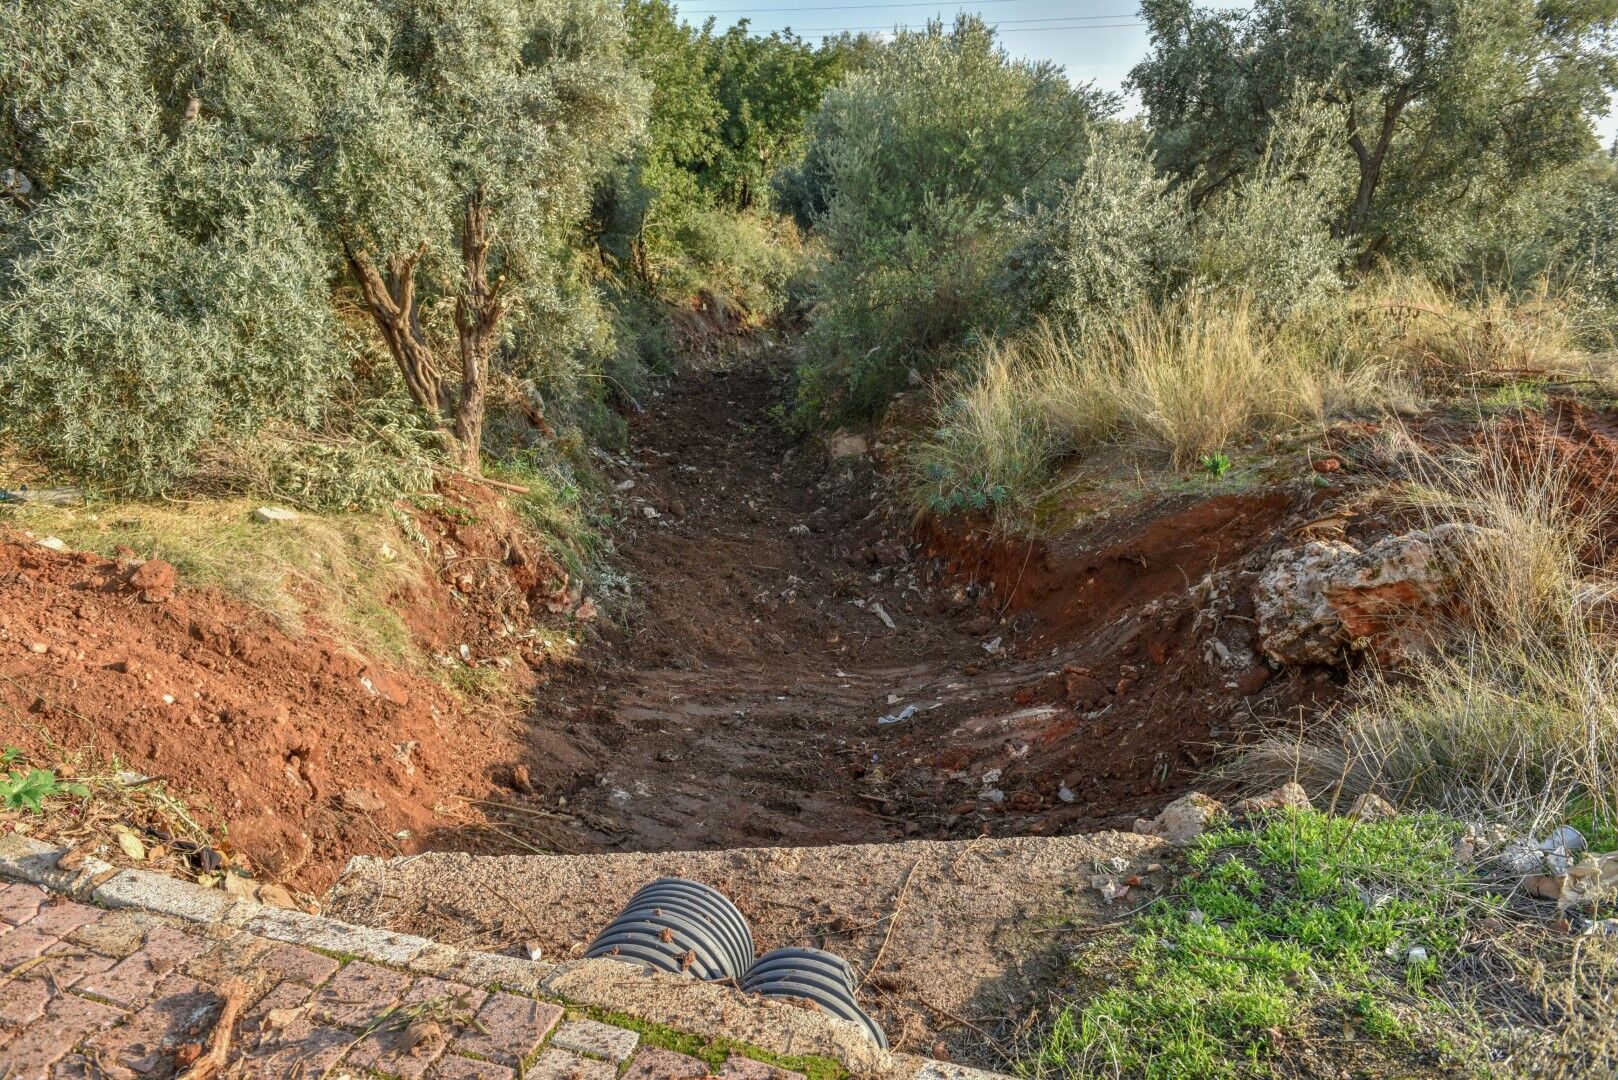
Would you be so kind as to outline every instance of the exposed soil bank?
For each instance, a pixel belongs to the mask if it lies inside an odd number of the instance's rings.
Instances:
[[[575,663],[557,669],[528,628],[580,603],[577,590],[522,532],[495,492],[470,483],[446,494],[467,512],[415,513],[428,569],[419,587],[392,598],[423,652],[453,665],[501,666],[504,682],[534,695],[527,721],[469,709],[432,682],[349,653],[318,633],[296,637],[230,597],[186,587],[155,601],[130,579],[134,563],[48,551],[21,540],[0,546],[0,741],[44,755],[92,747],[190,793],[262,873],[320,889],[350,855],[438,850],[588,852],[811,845],[1126,828],[1173,797],[1255,718],[1309,711],[1339,690],[1324,673],[1270,673],[1253,652],[1249,578],[1321,494],[1301,481],[1245,494],[1188,493],[1123,501],[1049,544],[998,541],[950,524],[916,533],[869,453],[832,454],[824,440],[797,441],[777,419],[787,375],[763,354],[729,369],[690,371],[631,421],[632,451],[604,465],[618,491],[615,564],[633,583],[628,612],[571,628],[582,640]],[[454,799],[493,797],[502,808]]]
[[[100,767],[114,759],[137,773],[162,778],[262,876],[319,891],[355,853],[398,854],[447,840],[442,804],[453,795],[488,795],[493,775],[506,773],[525,732],[520,721],[498,710],[472,710],[441,686],[408,670],[357,655],[318,630],[294,635],[261,612],[216,590],[185,587],[165,563],[50,550],[16,533],[0,542],[0,746],[22,747],[37,764],[88,751]],[[520,529],[495,492],[476,483],[456,483],[452,504],[476,507],[477,514],[415,513],[414,529],[427,549],[423,573],[388,600],[409,627],[417,649],[463,668],[500,663],[503,679],[516,688],[532,686],[546,659],[507,628],[531,625],[566,588],[565,576]],[[478,820],[477,811],[456,802],[459,818]]]
[[[509,818],[536,847],[563,852],[689,849],[1026,834],[1130,823],[1179,793],[1256,709],[1272,715],[1336,693],[1337,684],[1317,673],[1274,679],[1252,651],[1247,592],[1233,580],[1258,568],[1262,553],[1285,539],[1283,520],[1312,501],[1307,484],[1261,494],[1147,500],[1045,545],[998,542],[934,527],[917,539],[908,515],[895,509],[869,455],[834,456],[821,440],[796,442],[770,413],[787,392],[785,373],[758,362],[686,376],[632,422],[632,452],[613,467],[623,503],[618,561],[636,584],[634,613],[598,654],[596,667],[557,679],[537,699],[524,804],[546,812]],[[1211,572],[1229,595],[1216,620],[1198,616],[1211,597],[1192,588]]]

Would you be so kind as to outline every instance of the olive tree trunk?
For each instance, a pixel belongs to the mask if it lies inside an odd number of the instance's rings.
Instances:
[[[414,271],[427,246],[423,244],[412,254],[389,257],[384,270],[362,249],[345,243],[345,254],[369,311],[399,367],[413,401],[451,428],[458,444],[458,466],[478,475],[491,353],[499,340],[499,323],[507,308],[500,295],[505,279],[488,280],[488,208],[481,187],[467,196],[461,234],[463,284],[455,305],[462,379],[458,396],[454,394],[420,321]]]

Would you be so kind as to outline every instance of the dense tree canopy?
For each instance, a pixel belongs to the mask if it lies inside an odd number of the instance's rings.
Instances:
[[[1618,12],[1618,0],[1260,0],[1245,10],[1199,10],[1191,0],[1144,0],[1153,51],[1131,75],[1150,117],[1154,144],[1162,165],[1206,195],[1239,176],[1258,158],[1275,119],[1301,98],[1330,107],[1337,117],[1336,139],[1354,175],[1338,199],[1333,223],[1337,236],[1354,242],[1362,267],[1384,252],[1422,253],[1444,245],[1447,231],[1485,214],[1534,176],[1576,162],[1593,150],[1590,120],[1604,111],[1618,76],[1610,38]]]
[[[977,318],[984,284],[1009,240],[1004,224],[1008,200],[1052,194],[1071,170],[1089,125],[1113,107],[1110,97],[1071,83],[1057,67],[1010,58],[981,18],[961,15],[951,27],[935,21],[922,31],[900,33],[870,64],[830,90],[811,125],[809,205],[818,206],[817,225],[830,254],[821,277],[810,343],[817,358],[803,406],[812,412],[867,411],[878,408],[915,368],[934,362],[938,351],[958,343]]]
[[[269,0],[251,4],[140,0],[25,0],[1,10],[0,153],[14,176],[0,261],[0,343],[8,389],[30,404],[8,422],[14,435],[81,471],[144,491],[159,490],[181,470],[188,450],[217,427],[248,428],[270,414],[311,421],[346,352],[331,291],[349,274],[415,401],[455,431],[463,463],[475,468],[490,357],[517,342],[532,350],[574,272],[569,246],[597,178],[634,139],[643,106],[642,85],[629,69],[619,13],[609,0],[390,0]]]

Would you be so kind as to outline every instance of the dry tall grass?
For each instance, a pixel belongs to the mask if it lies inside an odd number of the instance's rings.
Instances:
[[[986,502],[1020,512],[1038,501],[1056,463],[1106,444],[1118,444],[1183,469],[1216,452],[1232,450],[1262,435],[1288,431],[1349,409],[1374,408],[1405,393],[1391,364],[1350,359],[1348,351],[1318,349],[1298,326],[1266,327],[1243,298],[1220,304],[1196,297],[1165,307],[1142,306],[1117,323],[1071,335],[1046,324],[1014,340],[986,344],[974,374],[945,387],[938,430],[918,447],[924,505],[935,509],[980,508]]]
[[[1295,740],[1273,739],[1255,748],[1236,768],[1249,774],[1293,774],[1312,790],[1355,794],[1369,790],[1466,815],[1511,820],[1533,829],[1572,815],[1609,829],[1618,821],[1618,790],[1610,783],[1618,768],[1618,638],[1614,624],[1615,583],[1607,569],[1586,564],[1583,555],[1611,507],[1591,498],[1587,484],[1580,484],[1569,459],[1520,442],[1496,427],[1472,464],[1430,455],[1416,459],[1416,480],[1405,487],[1410,503],[1431,522],[1460,520],[1480,527],[1468,550],[1455,613],[1435,627],[1432,651],[1395,677],[1373,672],[1363,676],[1353,704]]]

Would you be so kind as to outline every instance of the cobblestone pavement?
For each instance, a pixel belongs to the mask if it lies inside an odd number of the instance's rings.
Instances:
[[[734,1054],[715,1071],[700,1059],[643,1044],[636,1032],[568,1014],[563,1006],[537,998],[414,974],[360,960],[342,961],[317,951],[219,927],[211,930],[137,910],[105,910],[54,897],[32,884],[0,885],[0,1080],[164,1080],[182,1073],[214,1036],[227,982],[241,978],[250,989],[232,1036],[227,1078],[393,1077],[399,1080],[646,1080],[805,1080],[801,1075]]]

